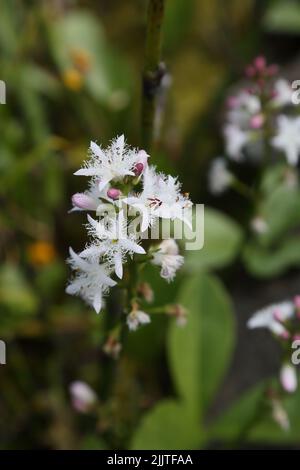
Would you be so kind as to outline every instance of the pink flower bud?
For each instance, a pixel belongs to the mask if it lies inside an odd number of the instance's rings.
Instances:
[[[280,371],[280,382],[283,388],[286,392],[291,393],[295,392],[297,388],[297,377],[295,368],[291,364],[285,363],[282,367]]]
[[[261,72],[265,70],[266,64],[266,60],[264,56],[259,56],[255,58],[254,63],[255,66],[258,71]]]
[[[77,193],[72,196],[72,203],[74,207],[79,209],[86,210],[96,210],[97,208],[97,204],[95,200],[89,196],[84,193]]]
[[[120,197],[121,193],[122,192],[118,189],[114,188],[110,188],[107,192],[107,196],[112,199],[115,200],[116,200]]]
[[[137,157],[137,161],[134,167],[134,172],[136,176],[140,176],[146,167],[147,165],[147,161],[149,157],[149,156],[144,150],[140,150],[138,153]]]
[[[300,309],[300,297],[298,294],[296,297],[295,295],[294,301],[295,307],[298,309]]]
[[[275,64],[271,64],[271,65],[267,67],[267,72],[268,76],[271,76],[269,77],[276,75],[278,72],[278,66]]]
[[[76,381],[71,383],[69,388],[71,396],[72,405],[77,412],[85,413],[89,411],[97,401],[97,397],[95,392],[89,385],[84,382],[80,381]]]
[[[293,337],[294,342],[295,341],[300,340],[300,333],[296,333]]]
[[[259,129],[261,128],[263,124],[265,119],[264,118],[263,114],[258,114],[256,115],[251,117],[250,122],[250,127],[253,129]]]

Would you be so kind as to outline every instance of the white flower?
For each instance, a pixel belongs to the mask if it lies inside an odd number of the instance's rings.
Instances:
[[[294,304],[289,301],[285,301],[278,304],[274,304],[267,307],[257,312],[248,320],[247,325],[250,329],[257,328],[267,328],[274,334],[279,336],[287,334],[287,330],[281,322],[285,321],[292,317],[294,313]]]
[[[74,278],[69,284],[66,289],[66,292],[71,295],[78,295],[80,296],[99,313],[102,306],[102,296],[107,292],[109,287],[112,287],[117,283],[109,277],[109,271],[106,265],[100,263],[96,260],[90,260],[88,261],[83,259],[79,256],[70,248],[70,257],[68,261],[71,266],[77,273]]]
[[[250,225],[254,233],[261,234],[267,233],[269,229],[269,225],[268,224],[264,218],[258,215],[251,220]]]
[[[290,428],[290,424],[287,412],[286,411],[283,407],[281,402],[277,399],[272,399],[271,403],[272,407],[272,416],[274,420],[284,431],[288,431]]]
[[[117,276],[122,280],[123,274],[123,263],[127,254],[132,255],[134,253],[141,254],[145,254],[144,248],[139,245],[133,234],[128,234],[127,224],[124,217],[124,213],[122,210],[114,217],[112,217],[107,220],[97,221],[88,215],[88,217],[90,232],[96,240],[96,243],[91,245],[80,253],[80,257],[87,258],[96,259],[100,257],[105,257],[109,266],[113,267]]]
[[[88,412],[97,401],[97,396],[93,389],[86,383],[81,381],[75,381],[71,383],[69,388],[73,407],[78,411],[83,413]]]
[[[227,163],[225,159],[219,157],[213,161],[208,176],[209,188],[212,194],[218,195],[225,191],[229,187],[231,182],[233,178],[232,174],[228,171],[227,167]]]
[[[127,317],[127,323],[129,330],[134,331],[136,331],[139,325],[147,324],[151,322],[150,318],[148,314],[144,312],[139,310],[133,309]]]
[[[177,270],[181,267],[184,261],[184,257],[179,254],[179,249],[177,244],[174,239],[168,239],[163,241],[162,241],[157,252],[154,253],[153,258],[151,262],[155,265],[161,266],[161,270],[160,273],[161,277],[169,281],[173,280]]]
[[[249,121],[251,117],[261,112],[261,103],[258,97],[245,91],[241,91],[238,95],[235,96],[235,105],[231,108],[227,114],[227,118],[229,123],[240,128],[245,129],[249,129]]]
[[[281,367],[280,374],[280,382],[283,388],[286,392],[291,393],[295,392],[297,388],[297,377],[296,370],[294,366],[288,363],[286,363]]]
[[[99,190],[101,191],[109,182],[113,180],[117,181],[123,179],[126,175],[135,176],[134,168],[140,157],[139,152],[135,149],[131,149],[126,146],[123,134],[112,141],[109,147],[104,150],[94,142],[91,142],[90,147],[91,154],[90,159],[85,162],[85,167],[75,172],[75,175],[79,175],[90,176],[99,178]]]
[[[227,124],[224,129],[224,134],[226,142],[226,151],[229,157],[230,157],[234,160],[239,161],[241,158],[241,152],[245,145],[249,142],[250,138],[249,132],[241,130],[238,126],[231,124]]]
[[[283,115],[279,115],[277,122],[277,128],[278,126],[277,135],[271,140],[272,144],[275,148],[280,150],[284,152],[287,160],[290,165],[295,165],[297,164],[300,151],[300,117],[293,118],[289,118]]]
[[[191,228],[191,208],[192,204],[187,196],[180,194],[181,186],[177,179],[169,175],[167,176],[161,173],[157,174],[154,167],[148,166],[144,172],[143,185],[143,191],[138,195],[131,194],[122,201],[132,207],[140,214],[142,219],[141,226],[142,233],[153,223],[156,218],[169,219],[173,220],[180,219]]]
[[[293,91],[290,84],[287,80],[283,79],[278,79],[274,84],[274,88],[275,96],[272,100],[272,104],[277,107],[279,107],[292,104],[292,95]]]

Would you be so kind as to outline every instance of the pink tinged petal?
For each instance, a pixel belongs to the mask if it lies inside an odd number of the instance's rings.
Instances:
[[[99,311],[100,312],[102,305],[102,297],[101,292],[100,292],[96,294],[93,301],[93,307],[98,315]]]
[[[296,371],[295,367],[290,364],[284,364],[281,369],[280,372],[280,381],[282,386],[286,392],[291,393],[295,392],[297,388],[297,378]]]
[[[97,206],[97,204],[95,200],[89,196],[83,193],[77,193],[72,196],[72,203],[74,207],[84,210],[96,210]]]
[[[93,154],[101,159],[105,159],[105,155],[103,151],[101,150],[100,146],[95,143],[96,142],[91,141],[90,144],[90,148]]]
[[[123,275],[123,270],[122,259],[120,254],[115,254],[114,258],[115,270],[116,275],[121,279],[122,279]]]

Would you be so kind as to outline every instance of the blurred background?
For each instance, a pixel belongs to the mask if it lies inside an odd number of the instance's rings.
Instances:
[[[268,303],[291,297],[300,291],[300,246],[298,241],[288,259],[274,256],[283,236],[263,252],[253,249],[247,259],[245,245],[253,242],[247,228],[249,213],[248,202],[229,189],[225,196],[215,197],[208,192],[207,175],[212,158],[223,154],[222,124],[224,119],[224,104],[230,88],[239,84],[246,64],[260,53],[281,66],[281,75],[289,79],[300,78],[299,36],[300,32],[300,4],[292,0],[167,0],[163,42],[163,57],[169,71],[168,92],[162,103],[163,113],[151,160],[162,170],[179,176],[192,201],[208,205],[205,248],[199,255],[187,257],[186,267],[174,284],[166,286],[154,270],[144,276],[154,287],[156,304],[174,302],[179,293],[189,304],[191,292],[198,292],[204,286],[209,295],[194,308],[210,313],[205,329],[210,340],[201,359],[187,348],[192,329],[179,330],[170,319],[157,316],[150,325],[128,336],[120,358],[115,364],[115,379],[108,387],[107,368],[108,359],[103,352],[105,314],[99,317],[79,299],[68,297],[64,291],[69,273],[65,263],[69,246],[80,250],[85,242],[84,214],[69,214],[71,194],[84,189],[85,181],[72,175],[85,158],[90,139],[106,144],[116,135],[124,133],[129,145],[140,146],[140,104],[147,4],[146,0],[46,0],[2,0],[0,20],[0,79],[6,83],[6,104],[0,104],[0,229],[0,338],[7,343],[7,364],[0,367],[0,449],[74,449],[181,448],[220,447],[228,438],[238,446],[297,446],[300,442],[300,427],[291,434],[285,434],[269,421],[254,430],[250,439],[236,427],[250,411],[257,389],[245,409],[241,404],[233,419],[214,434],[209,426],[244,393],[278,370],[280,352],[266,332],[249,333],[244,325],[252,312]],[[188,412],[177,404],[180,368],[188,370],[184,387],[199,387],[190,381],[191,375],[207,387],[198,410],[206,409],[204,422],[190,425]],[[98,413],[78,414],[71,405],[69,386],[73,380],[84,380],[97,392],[100,404]],[[240,170],[245,179],[256,170],[246,165]],[[211,360],[207,348],[220,350]],[[200,426],[191,437],[187,431],[195,426]],[[300,227],[288,226],[296,235]],[[216,370],[216,378],[210,378],[211,370]],[[300,412],[300,397],[295,408]],[[154,408],[164,401],[166,407]],[[157,414],[148,419],[153,408]],[[167,433],[170,441],[163,441]]]

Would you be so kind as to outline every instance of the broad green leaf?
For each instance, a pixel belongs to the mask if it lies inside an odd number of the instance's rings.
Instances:
[[[201,413],[212,401],[230,360],[234,341],[234,320],[230,301],[221,283],[215,278],[202,274],[186,280],[181,289],[178,296],[178,302],[185,306],[189,312],[187,325],[183,328],[179,328],[174,321],[170,327],[168,341],[168,353],[171,372],[179,395],[196,414]]]
[[[247,269],[252,274],[261,278],[268,278],[280,275],[282,273],[288,268],[293,267],[300,266],[300,238],[297,236],[288,238],[279,246],[275,248],[266,248],[261,246],[257,243],[251,242],[246,245],[243,254],[243,259]]]
[[[250,426],[263,399],[264,385],[261,384],[246,392],[229,407],[216,421],[211,427],[210,432],[210,438],[213,440],[234,442],[244,437],[248,427]]]
[[[260,242],[267,245],[281,239],[286,232],[299,225],[300,221],[300,194],[298,188],[289,188],[285,186],[280,186],[275,189],[261,206],[261,213],[265,220],[268,226],[268,230],[259,237]]]
[[[155,449],[159,450],[176,449],[194,449],[199,448],[202,438],[200,425],[194,415],[190,413],[183,403],[180,403],[173,400],[165,400],[157,405],[145,415],[133,438],[131,449],[136,450]]]
[[[130,82],[128,69],[125,63],[110,47],[106,41],[103,29],[101,23],[95,16],[84,10],[79,10],[71,12],[57,20],[49,27],[49,36],[50,44],[54,58],[59,68],[62,73],[69,69],[74,68],[73,57],[76,52],[84,53],[90,65],[84,75],[84,81],[88,89],[94,98],[102,102],[109,103],[116,98],[115,92],[127,95]]]
[[[242,232],[240,227],[226,215],[214,209],[209,208],[205,208],[204,213],[204,245],[202,249],[197,251],[186,251],[185,269],[191,272],[203,270],[208,270],[221,268],[229,264],[233,261],[239,250],[242,239]]]
[[[291,34],[300,34],[300,6],[298,0],[282,0],[280,1],[272,2],[267,10],[263,19],[263,24],[266,30],[271,32]]]

